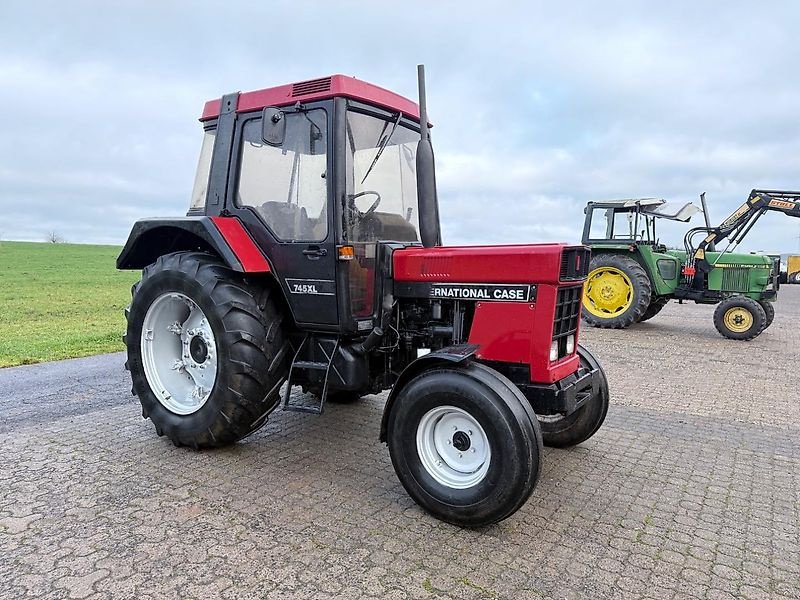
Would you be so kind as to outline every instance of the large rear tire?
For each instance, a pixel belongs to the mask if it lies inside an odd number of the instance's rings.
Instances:
[[[485,365],[471,363],[466,365],[432,368],[416,376],[400,391],[390,410],[387,427],[390,456],[399,479],[411,497],[423,508],[437,518],[456,525],[468,527],[485,526],[507,518],[522,506],[531,494],[538,480],[542,450],[542,440],[537,419],[521,392],[505,377]]]
[[[758,302],[745,296],[736,295],[726,298],[716,306],[713,319],[715,326],[720,334],[729,339],[745,341],[755,338],[762,332],[766,325],[767,317],[765,311]]]
[[[597,369],[599,373],[600,383],[597,393],[576,411],[568,416],[558,415],[537,415],[545,446],[561,448],[577,445],[588,439],[598,431],[607,415],[609,404],[609,392],[608,383],[603,368],[594,356],[583,346],[579,345],[578,350],[581,367],[588,370]]]
[[[141,402],[143,416],[152,420],[158,435],[165,435],[176,444],[199,448],[223,446],[235,442],[260,428],[279,401],[279,389],[286,376],[288,352],[282,324],[282,316],[269,285],[255,285],[229,269],[214,256],[197,252],[178,252],[164,255],[144,269],[141,281],[133,286],[125,339],[134,393]]]
[[[615,254],[599,254],[591,260],[588,277],[584,286],[582,316],[586,322],[596,327],[607,328],[625,328],[641,320],[651,302],[652,286],[649,278],[643,267],[632,258]]]

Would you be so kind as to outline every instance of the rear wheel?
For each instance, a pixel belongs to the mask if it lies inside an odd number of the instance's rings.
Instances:
[[[761,305],[756,301],[744,296],[731,296],[718,304],[714,313],[714,324],[720,334],[727,338],[737,340],[751,340],[760,334],[766,326],[767,316]]]
[[[554,415],[537,415],[543,438],[544,445],[561,448],[576,445],[588,439],[598,431],[607,414],[609,403],[609,392],[607,380],[603,369],[595,357],[585,348],[579,345],[578,350],[581,367],[588,370],[597,369],[599,373],[600,383],[597,393],[575,412],[567,416],[558,414]]]
[[[768,328],[772,323],[774,319],[775,313],[774,303],[767,301],[758,301],[759,305],[763,308],[766,317],[766,321],[764,329]]]
[[[433,368],[418,375],[401,390],[390,410],[387,431],[390,456],[399,479],[411,497],[422,507],[437,518],[460,526],[477,527],[497,522],[508,517],[521,507],[532,493],[538,479],[542,447],[541,433],[535,415],[518,389],[506,377],[483,365],[472,363],[462,366]]]
[[[643,322],[648,320],[659,314],[670,299],[662,297],[657,297],[652,299],[648,307],[642,316],[639,320],[639,322]]]
[[[210,255],[196,252],[179,252],[163,256],[144,269],[142,280],[133,287],[126,338],[128,360],[126,364],[131,373],[134,394],[139,397],[144,417],[152,420],[158,434],[167,436],[177,445],[187,445],[195,448],[221,446],[235,442],[262,426],[279,401],[279,387],[286,377],[288,356],[280,312],[271,294],[271,287],[251,284]]]
[[[600,254],[593,258],[590,264],[590,270],[584,285],[582,314],[584,319],[593,326],[605,328],[625,328],[641,319],[651,302],[652,288],[648,275],[641,265],[630,257],[613,254]]]

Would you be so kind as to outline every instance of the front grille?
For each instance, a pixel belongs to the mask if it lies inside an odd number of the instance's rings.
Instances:
[[[577,281],[585,279],[588,274],[590,258],[590,249],[583,247],[569,247],[562,251],[560,271],[560,281]]]
[[[309,94],[329,91],[331,87],[331,77],[326,77],[328,78],[317,79],[293,84],[292,89],[292,97],[295,97]]]
[[[722,291],[747,292],[749,289],[749,277],[750,269],[746,268],[732,267],[723,267],[722,286]]]
[[[575,332],[578,326],[578,321],[580,317],[581,306],[582,286],[560,288],[557,293],[553,334],[553,339],[559,339]]]
[[[558,343],[558,358],[561,359],[567,355],[567,337],[573,334],[577,331],[581,310],[582,286],[562,287],[557,292],[553,333],[553,340]]]

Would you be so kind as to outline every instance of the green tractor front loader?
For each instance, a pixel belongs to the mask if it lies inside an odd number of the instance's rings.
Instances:
[[[764,212],[772,210],[800,218],[800,192],[753,190],[746,201],[717,227],[706,226],[691,228],[684,236],[684,250],[670,249],[656,237],[656,223],[658,218],[686,222],[701,209],[693,204],[676,205],[654,198],[589,202],[585,210],[586,215],[582,243],[591,247],[593,256],[583,295],[583,319],[591,325],[606,328],[623,328],[653,318],[672,299],[717,305],[714,315],[715,328],[725,337],[737,340],[751,340],[772,324],[780,274],[771,256],[733,252]],[[726,239],[730,240],[724,251],[716,251],[713,245]],[[706,235],[696,248],[693,241],[700,233]]]

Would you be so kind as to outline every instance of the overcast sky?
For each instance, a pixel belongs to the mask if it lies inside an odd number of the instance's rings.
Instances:
[[[687,202],[707,190],[713,221],[719,222],[756,187],[800,189],[800,2],[480,2],[402,2],[124,2],[32,1],[0,5],[0,109],[4,115],[0,146],[0,238],[42,240],[53,230],[71,242],[123,243],[134,219],[186,213],[202,131],[197,120],[205,100],[234,90],[250,90],[337,73],[352,75],[416,98],[416,63],[426,63],[445,243],[578,241],[586,200],[654,195]],[[800,250],[800,220],[768,214],[750,235],[746,249],[792,252]]]

